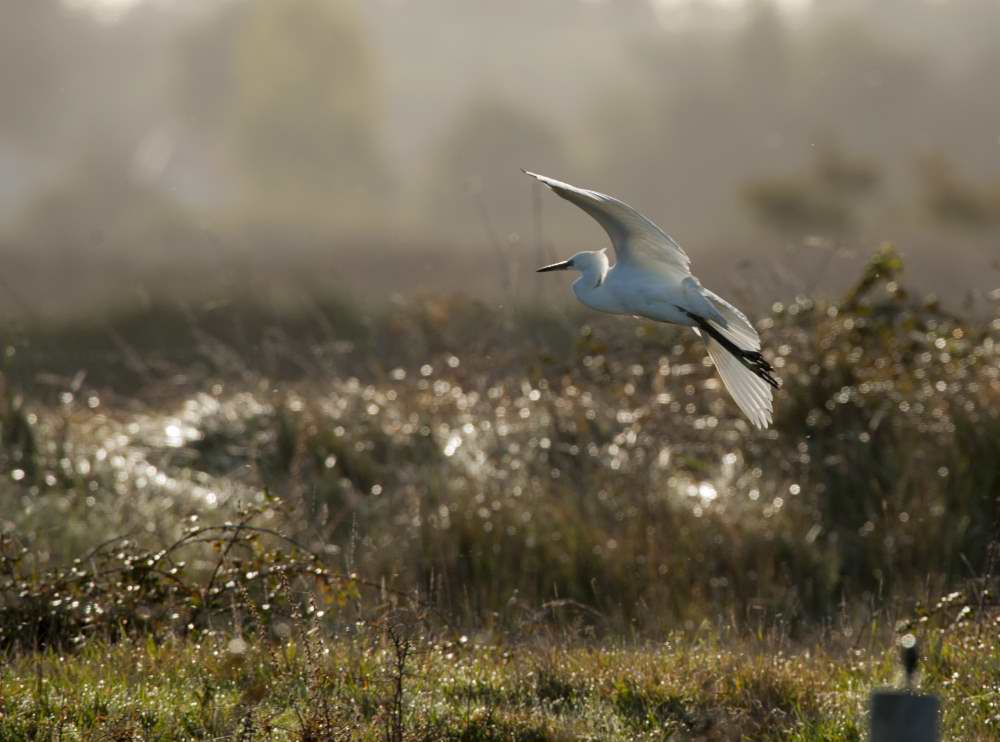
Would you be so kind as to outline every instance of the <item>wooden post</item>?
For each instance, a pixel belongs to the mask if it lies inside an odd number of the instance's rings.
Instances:
[[[907,691],[891,690],[882,690],[872,693],[870,708],[870,742],[939,742],[939,714],[940,704],[937,696],[915,694]]]
[[[906,690],[880,690],[872,693],[870,701],[870,742],[939,742],[940,701],[936,696],[919,694],[913,692],[919,656],[916,639],[911,633],[899,639],[900,656],[905,676]]]

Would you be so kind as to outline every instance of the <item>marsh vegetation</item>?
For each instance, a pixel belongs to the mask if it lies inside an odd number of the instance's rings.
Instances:
[[[80,326],[8,335],[4,392],[0,640],[11,661],[0,702],[11,740],[126,732],[160,740],[226,735],[282,739],[377,738],[398,723],[410,739],[661,738],[665,728],[684,738],[854,739],[861,735],[865,689],[891,680],[895,631],[916,629],[933,652],[926,681],[953,700],[981,681],[980,705],[956,704],[946,723],[966,739],[987,738],[995,722],[995,543],[1000,491],[1000,314],[961,317],[906,291],[901,258],[888,244],[874,252],[856,285],[837,303],[806,299],[774,307],[757,324],[783,383],[773,431],[753,432],[720,387],[695,340],[666,327],[545,310],[499,312],[467,299],[412,301],[360,318],[346,306],[320,305],[301,315],[279,316],[249,307],[204,318],[153,313],[90,329]],[[388,666],[405,644],[407,681],[397,704]],[[74,357],[73,341],[108,353]],[[173,665],[197,681],[170,680]],[[144,330],[174,331],[172,343]]]

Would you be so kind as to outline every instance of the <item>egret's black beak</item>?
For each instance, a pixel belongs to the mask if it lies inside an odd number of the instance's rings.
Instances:
[[[535,272],[545,272],[567,270],[572,266],[572,260],[567,260],[551,264],[540,268]]]

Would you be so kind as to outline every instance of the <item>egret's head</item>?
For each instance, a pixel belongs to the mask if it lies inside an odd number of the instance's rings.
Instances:
[[[555,263],[539,268],[537,272],[559,271],[572,269],[578,271],[582,274],[594,276],[596,281],[595,285],[599,285],[603,280],[609,268],[609,262],[605,249],[597,251],[585,251],[577,253],[567,260]]]

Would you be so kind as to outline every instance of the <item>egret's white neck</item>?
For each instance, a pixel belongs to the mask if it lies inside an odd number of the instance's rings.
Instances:
[[[578,253],[573,258],[573,267],[580,271],[581,277],[573,285],[582,284],[589,289],[597,289],[605,282],[609,269],[609,261],[604,251]]]
[[[588,253],[586,260],[580,260],[579,256],[574,257],[574,266],[580,271],[581,275],[572,285],[573,292],[581,302],[590,307],[599,311],[615,313],[622,313],[622,308],[619,301],[609,289],[606,283],[610,268],[607,256],[602,252]]]

